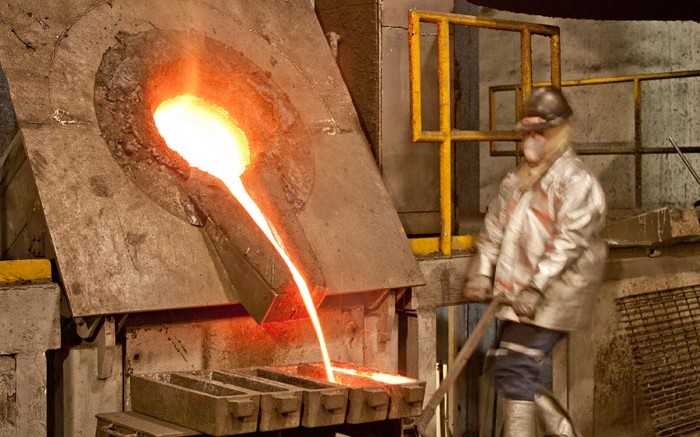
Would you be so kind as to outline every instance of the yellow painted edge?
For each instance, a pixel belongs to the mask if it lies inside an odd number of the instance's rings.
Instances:
[[[49,260],[45,259],[37,259],[33,260],[24,260],[0,261],[0,283],[7,283],[23,281],[51,280],[51,264]]]
[[[475,247],[476,240],[476,236],[472,235],[461,235],[457,236],[452,236],[452,251],[466,251],[470,250]]]
[[[440,237],[429,237],[427,238],[410,238],[409,240],[413,253],[418,256],[427,255],[434,253],[439,252],[439,247]]]
[[[413,253],[418,256],[423,256],[437,254],[440,252],[440,237],[421,237],[419,238],[410,238],[409,240]],[[460,235],[451,237],[451,251],[467,251],[471,249],[475,246],[476,236],[472,235]]]

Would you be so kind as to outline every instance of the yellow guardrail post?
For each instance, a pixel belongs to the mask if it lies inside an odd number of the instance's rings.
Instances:
[[[409,40],[409,78],[411,98],[410,100],[411,112],[412,142],[418,142],[421,136],[422,128],[421,84],[420,51],[420,16],[410,11],[409,14],[409,24],[408,28]]]
[[[440,129],[443,137],[439,147],[439,172],[441,225],[440,252],[446,256],[451,255],[452,220],[452,181],[451,174],[452,156],[451,149],[452,145],[450,135],[452,129],[451,122],[451,96],[450,63],[449,24],[446,20],[439,20],[438,25],[438,75],[439,97],[439,117]]]

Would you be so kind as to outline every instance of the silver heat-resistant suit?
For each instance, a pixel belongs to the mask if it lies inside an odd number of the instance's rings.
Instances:
[[[497,296],[505,296],[507,304],[502,306],[497,316],[501,319],[498,348],[488,353],[494,360],[487,360],[489,371],[505,406],[503,437],[534,437],[538,426],[548,436],[577,437],[577,433],[567,412],[541,384],[542,363],[567,332],[587,329],[592,322],[596,293],[600,286],[608,249],[601,237],[606,218],[606,201],[604,192],[597,178],[576,155],[569,141],[571,108],[559,88],[544,87],[534,90],[524,102],[523,117],[516,127],[524,133],[523,149],[526,162],[508,174],[501,183],[498,195],[489,205],[483,229],[477,242],[478,252],[471,266],[471,273],[465,289],[465,296],[473,302],[481,302]]]

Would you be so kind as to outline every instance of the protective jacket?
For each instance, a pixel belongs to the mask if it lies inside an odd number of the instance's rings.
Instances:
[[[586,329],[592,321],[595,293],[600,285],[607,256],[607,247],[601,237],[606,215],[606,204],[604,192],[598,180],[577,156],[571,147],[567,147],[533,186],[523,190],[517,170],[508,174],[501,184],[498,195],[490,204],[486,215],[484,227],[478,239],[478,252],[472,272],[492,278],[494,295],[505,294],[513,300],[526,286],[532,286],[544,295],[533,318],[523,320],[508,306],[502,307],[499,317],[561,331],[574,331]]]

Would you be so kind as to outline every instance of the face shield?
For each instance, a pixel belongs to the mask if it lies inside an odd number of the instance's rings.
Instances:
[[[573,112],[566,99],[559,89],[551,87],[542,87],[532,91],[523,102],[523,117],[516,125],[516,130],[523,132],[523,150],[526,161],[532,166],[538,165],[555,146],[550,139],[559,135],[553,135],[552,131],[560,131],[559,126],[568,125],[568,120]]]

